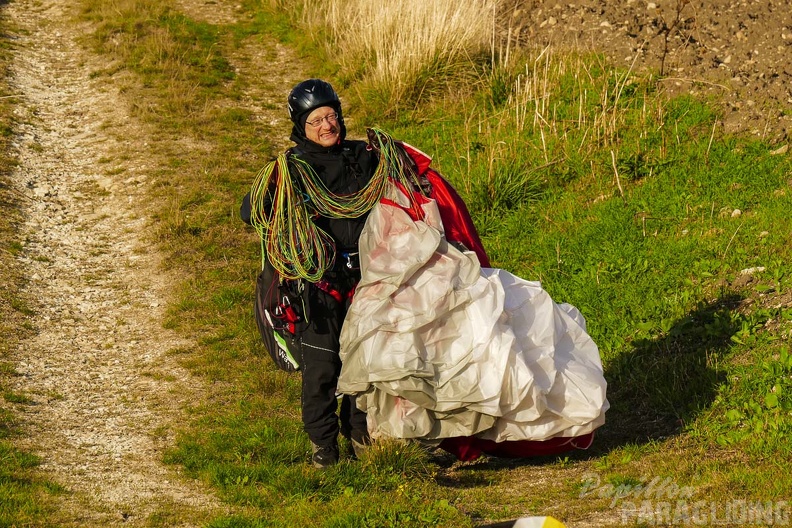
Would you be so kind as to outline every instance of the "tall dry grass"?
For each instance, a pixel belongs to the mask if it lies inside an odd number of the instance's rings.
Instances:
[[[626,71],[608,70],[601,64],[597,64],[595,56],[582,56],[569,52],[559,53],[550,46],[537,51],[535,58],[524,58],[522,64],[515,66],[503,65],[498,67],[517,71],[510,76],[514,79],[506,104],[506,110],[501,125],[511,127],[520,132],[538,132],[543,139],[548,134],[562,139],[569,130],[583,131],[585,139],[598,146],[608,146],[618,141],[620,131],[631,113],[622,98],[627,90],[631,92],[645,81],[633,74],[632,69]],[[642,102],[640,123],[645,124],[652,108],[662,110],[663,99],[657,93],[644,91],[640,98]],[[635,106],[635,100],[631,99],[628,105]],[[578,149],[588,142],[583,141]]]
[[[489,65],[479,77],[474,104],[466,104],[464,117],[455,133],[462,141],[447,141],[454,151],[448,161],[454,168],[446,172],[463,191],[470,207],[478,213],[512,208],[536,199],[542,187],[553,181],[570,182],[581,178],[598,179],[599,174],[613,174],[613,187],[622,194],[621,177],[633,179],[652,172],[653,166],[661,162],[662,152],[653,147],[657,135],[669,134],[664,128],[666,99],[657,91],[650,75],[638,74],[631,69],[617,70],[606,67],[599,56],[558,50],[552,47],[511,46],[502,42],[493,51]],[[481,224],[487,224],[489,219],[481,217]]]
[[[303,11],[304,23],[311,32],[326,35],[327,52],[341,65],[343,75],[361,82],[373,91],[386,95],[385,99],[393,105],[417,99],[437,81],[471,69],[471,59],[490,50],[493,34],[494,20],[499,0],[324,0],[318,1],[304,0]]]

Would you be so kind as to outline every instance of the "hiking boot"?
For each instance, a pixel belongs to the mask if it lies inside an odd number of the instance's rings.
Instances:
[[[338,446],[334,444],[327,446],[319,446],[312,443],[312,462],[314,467],[318,469],[324,469],[329,467],[338,463],[339,459],[339,453]]]

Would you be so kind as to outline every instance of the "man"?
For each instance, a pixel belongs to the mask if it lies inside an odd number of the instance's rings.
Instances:
[[[306,202],[313,223],[333,239],[335,254],[333,265],[324,271],[319,281],[305,281],[303,325],[296,339],[301,353],[302,387],[301,404],[304,429],[312,444],[312,462],[316,468],[325,468],[338,462],[339,454],[337,438],[339,431],[350,440],[357,455],[369,442],[365,413],[357,409],[354,396],[343,396],[339,411],[336,395],[336,387],[341,367],[339,355],[339,336],[355,285],[360,278],[358,257],[358,241],[368,213],[355,217],[332,218],[320,214]],[[331,197],[349,195],[361,190],[370,179],[377,166],[378,155],[366,148],[367,142],[346,140],[346,131],[339,97],[329,83],[318,79],[310,79],[297,84],[288,95],[288,108],[293,127],[290,138],[296,145],[287,151],[287,158],[295,157],[308,163]],[[249,193],[243,201],[241,211],[242,219],[251,224],[251,202]]]

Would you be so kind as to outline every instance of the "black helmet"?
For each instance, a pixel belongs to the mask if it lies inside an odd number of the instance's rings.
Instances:
[[[295,125],[304,126],[304,119],[301,123],[301,117],[305,117],[310,111],[318,107],[327,106],[334,108],[340,117],[341,109],[341,103],[338,96],[330,84],[325,81],[318,79],[310,79],[300,83],[293,88],[288,97],[288,109],[290,118]]]

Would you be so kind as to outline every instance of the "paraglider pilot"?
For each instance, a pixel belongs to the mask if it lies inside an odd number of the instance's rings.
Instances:
[[[312,464],[318,468],[324,468],[339,462],[338,432],[349,439],[355,453],[359,454],[369,444],[365,413],[357,408],[354,396],[343,395],[339,409],[336,387],[341,367],[339,355],[339,336],[355,285],[360,278],[358,255],[358,241],[368,213],[345,217],[331,217],[319,213],[308,204],[311,222],[330,237],[322,247],[335,252],[330,266],[307,279],[279,279],[277,273],[271,283],[259,281],[257,296],[276,297],[275,307],[270,310],[257,310],[259,329],[263,333],[276,328],[290,343],[302,374],[301,408],[303,425],[312,445]],[[328,200],[335,195],[349,195],[361,190],[371,178],[377,166],[379,156],[366,148],[366,142],[347,140],[340,99],[330,84],[320,79],[310,79],[297,84],[288,95],[288,110],[293,127],[290,139],[296,144],[286,152],[286,160],[293,164],[296,160],[307,163],[329,193]],[[242,199],[241,216],[244,221],[255,225],[256,202],[249,193]],[[277,207],[271,188],[262,208]],[[286,306],[284,291],[291,291],[294,297]],[[288,320],[290,332],[285,331],[279,321]]]

